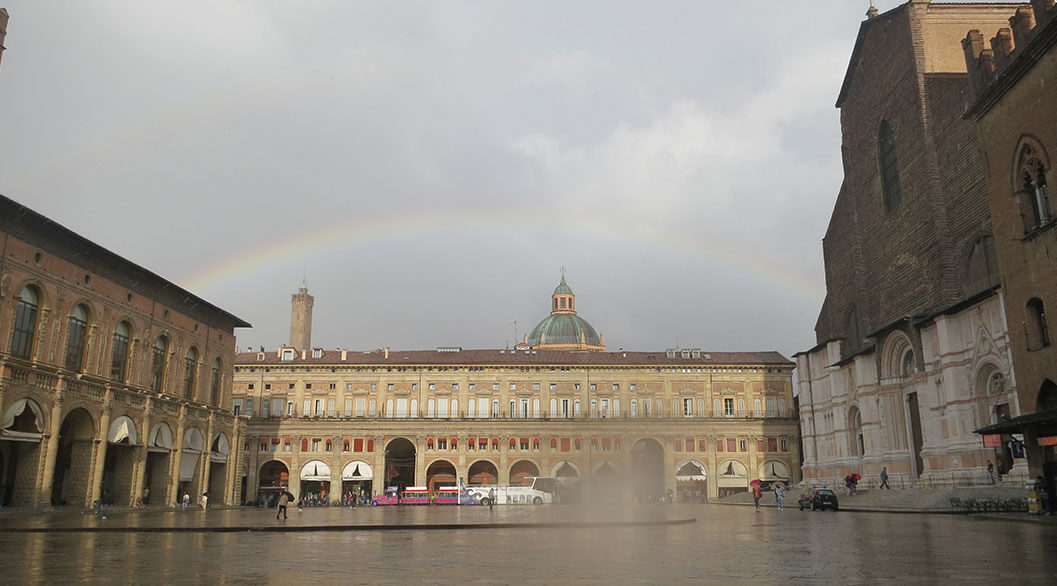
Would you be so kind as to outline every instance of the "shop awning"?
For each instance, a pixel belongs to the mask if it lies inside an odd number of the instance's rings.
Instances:
[[[230,449],[230,445],[226,435],[221,432],[217,437],[214,443],[213,450],[210,455],[211,462],[218,463],[226,463]]]
[[[983,435],[992,434],[1022,433],[1026,428],[1040,425],[1057,424],[1057,409],[1031,413],[1023,415],[1007,420],[1003,421],[975,430],[975,433]]]
[[[149,436],[148,451],[153,452],[168,452],[172,449],[173,443],[173,436],[170,428],[165,422],[158,422],[153,428]]]
[[[331,472],[329,466],[323,462],[319,461],[311,461],[302,468],[300,475],[300,479],[304,481],[331,481]]]
[[[120,416],[114,420],[110,427],[108,438],[108,442],[114,444],[120,444],[135,445],[137,442],[136,428],[134,423],[128,416]]]
[[[359,461],[353,461],[345,466],[342,473],[342,480],[346,481],[369,480],[373,479],[373,471],[369,465],[365,462]]]

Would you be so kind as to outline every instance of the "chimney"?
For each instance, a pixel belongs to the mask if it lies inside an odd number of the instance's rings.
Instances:
[[[390,350],[388,346],[387,345],[384,349],[384,356],[387,361],[389,357],[389,352]]]
[[[312,312],[315,298],[308,293],[307,284],[303,281],[298,292],[292,295],[291,300],[292,309],[291,314],[290,339],[288,344],[297,349],[306,349],[311,347]]]
[[[996,67],[1001,68],[1008,60],[1009,56],[1014,50],[1012,34],[1010,28],[1000,28],[995,37],[991,39],[991,46],[996,63]]]
[[[1031,3],[1034,14],[1036,25],[1040,25],[1046,22],[1055,4],[1055,0],[1031,0]],[[0,42],[2,42],[2,38],[0,38]]]
[[[347,359],[347,351],[346,349],[342,349],[341,352],[341,359],[342,361],[346,361]]]
[[[980,95],[990,84],[994,68],[992,57],[992,50],[984,48],[984,39],[982,33],[978,30],[974,29],[969,31],[966,37],[962,42],[971,93],[975,96]]]
[[[1010,23],[1016,47],[1023,47],[1028,44],[1032,30],[1035,26],[1034,15],[1032,9],[1026,6],[1021,6],[1017,10],[1014,16],[1010,18]]]

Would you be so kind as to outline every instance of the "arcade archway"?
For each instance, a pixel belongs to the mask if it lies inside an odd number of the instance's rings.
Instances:
[[[707,498],[707,475],[704,464],[696,460],[690,460],[681,464],[676,470],[676,494],[677,502],[705,502]]]
[[[108,433],[102,483],[103,490],[101,494],[104,502],[108,501],[120,506],[127,506],[132,504],[136,495],[132,495],[134,468],[137,458],[138,439],[136,427],[131,418],[123,415],[112,420]]]
[[[517,462],[511,466],[509,485],[530,485],[532,481],[531,477],[540,476],[538,466],[532,462],[527,460],[523,460]]]
[[[211,499],[218,504],[226,500],[228,458],[230,451],[230,444],[226,435],[222,432],[217,434],[211,445],[209,457],[209,476],[208,489]]]
[[[494,485],[498,483],[498,472],[496,467],[492,462],[485,460],[480,460],[471,464],[468,470],[467,477],[467,484],[472,485]]]
[[[0,505],[33,505],[36,501],[36,494],[33,489],[37,486],[41,439],[45,427],[45,421],[41,407],[32,399],[24,398],[15,401],[11,406],[7,408],[0,423]]]
[[[263,503],[267,507],[273,507],[277,505],[278,494],[280,490],[287,487],[289,483],[289,470],[285,463],[277,460],[273,460],[263,464],[260,469],[258,477],[259,481],[258,501]]]
[[[204,489],[201,485],[202,475],[202,453],[205,448],[205,437],[197,427],[190,427],[184,432],[182,450],[180,457],[178,494],[178,498],[185,494],[190,495],[193,502],[197,502]]]
[[[95,434],[94,420],[87,410],[75,407],[64,419],[60,429],[58,453],[52,488],[52,504],[59,507],[68,504],[79,506],[90,506],[91,492],[89,485],[94,452],[93,446]]]
[[[651,438],[643,438],[634,443],[631,450],[631,462],[632,484],[636,500],[656,500],[665,496],[664,451],[663,447],[658,441]]]
[[[457,486],[458,482],[457,474],[455,466],[451,463],[445,460],[437,460],[429,465],[426,472],[427,486],[431,494],[439,488],[443,486]]]
[[[398,438],[391,441],[385,449],[385,487],[396,486],[400,492],[409,486],[415,486],[416,449],[412,442],[404,438]]]
[[[364,497],[368,497],[372,494],[373,484],[373,470],[367,462],[357,460],[347,463],[342,471],[342,487],[343,495],[347,498],[351,495],[351,499],[360,499]]]
[[[718,467],[718,472],[716,479],[718,490],[718,496],[722,498],[740,492],[747,492],[749,484],[748,472],[745,465],[737,460],[728,460],[721,463]]]
[[[333,499],[330,492],[331,476],[331,470],[327,464],[318,460],[314,460],[305,464],[300,471],[300,495],[306,502],[314,505],[328,502]]]
[[[169,468],[172,450],[174,444],[172,430],[166,422],[158,422],[152,428],[147,440],[147,454],[144,481],[144,489],[143,500],[144,504],[163,504],[176,502],[177,496],[168,494],[170,489],[171,476]]]

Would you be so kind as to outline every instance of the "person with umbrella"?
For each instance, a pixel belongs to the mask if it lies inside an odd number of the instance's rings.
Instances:
[[[289,503],[293,498],[293,495],[286,490],[285,487],[281,487],[279,493],[276,517],[278,521],[281,512],[284,521],[287,519],[287,507]]]
[[[761,482],[759,479],[755,479],[750,482],[752,489],[752,493],[754,501],[755,510],[759,511],[760,507],[759,503],[761,495]]]
[[[783,510],[785,491],[784,493],[785,486],[783,482],[778,482],[774,484],[774,489],[777,507],[779,510]]]

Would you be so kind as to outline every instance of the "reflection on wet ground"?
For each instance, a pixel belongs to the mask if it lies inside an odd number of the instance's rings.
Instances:
[[[698,523],[652,527],[554,528],[510,527],[481,530],[423,531],[419,530],[264,533],[0,533],[0,563],[4,569],[2,581],[16,583],[65,582],[283,583],[452,582],[506,583],[575,582],[637,583],[722,581],[781,582],[983,581],[1016,580],[1020,583],[1053,583],[1057,575],[1057,526],[1009,521],[981,520],[963,516],[781,511],[711,505],[675,505],[641,509],[643,515],[677,518],[697,517]],[[337,519],[356,518],[356,523],[449,522],[454,517],[475,522],[575,518],[585,515],[584,510],[557,506],[462,509],[424,508],[292,511],[289,522],[331,524]],[[149,517],[170,517],[173,524],[276,523],[273,510],[145,514],[137,522],[146,525]],[[98,522],[67,515],[53,515],[47,523]],[[4,526],[15,522],[14,517],[1,520]],[[105,521],[125,522],[118,515]]]

